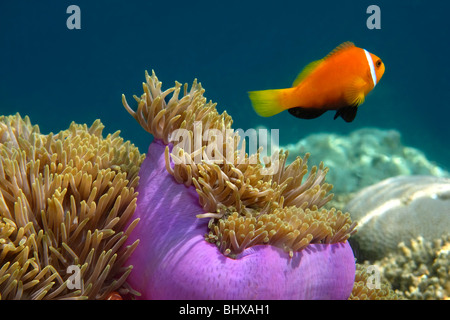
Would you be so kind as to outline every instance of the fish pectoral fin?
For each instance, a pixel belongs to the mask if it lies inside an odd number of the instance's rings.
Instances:
[[[334,117],[334,119],[337,119],[339,116],[347,122],[351,122],[355,119],[358,108],[357,106],[347,106],[349,107],[345,107],[338,109]]]
[[[345,91],[345,99],[348,105],[350,106],[354,106],[356,107],[360,105],[365,101],[364,88],[367,84],[367,82],[362,79],[363,78],[357,77],[347,88]]]
[[[296,117],[304,119],[312,119],[316,118],[320,116],[325,112],[328,111],[323,109],[307,108],[299,107],[295,107],[293,108],[288,109],[289,113]]]
[[[355,119],[358,108],[358,106],[362,104],[365,100],[364,88],[368,83],[358,76],[347,88],[345,91],[345,99],[348,105],[348,106],[338,109],[334,117],[335,120],[339,116],[347,122],[351,122]]]

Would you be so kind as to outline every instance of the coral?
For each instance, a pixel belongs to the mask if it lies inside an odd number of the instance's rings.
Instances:
[[[290,299],[348,298],[353,285],[355,266],[353,254],[347,240],[355,231],[349,215],[333,209],[320,209],[332,196],[328,194],[332,186],[324,182],[328,169],[321,164],[308,170],[307,162],[309,155],[295,160],[288,166],[284,165],[288,154],[282,151],[275,152],[271,157],[263,158],[260,153],[246,155],[244,141],[239,148],[240,136],[231,128],[232,120],[228,113],[218,114],[214,104],[203,97],[204,90],[196,80],[189,91],[186,84],[180,99],[182,85],[176,81],[175,87],[162,91],[162,84],[155,75],[146,74],[146,81],[143,85],[144,93],[141,97],[133,96],[138,104],[136,112],[131,108],[123,95],[123,103],[128,112],[154,137],[139,173],[140,178],[139,193],[135,214],[141,221],[128,240],[140,239],[141,243],[127,261],[135,267],[127,281],[142,294],[142,298],[161,299]]]
[[[375,269],[373,270],[367,269],[371,266],[357,263],[356,266],[355,281],[352,293],[349,298],[349,300],[401,300],[404,298],[402,296],[395,293],[388,282],[382,282],[381,275],[377,279],[375,276],[375,272],[380,272]]]
[[[352,218],[358,222],[358,233],[351,239],[358,244],[360,258],[372,260],[379,259],[396,250],[397,246],[400,242],[407,242],[419,234],[429,241],[447,233],[450,225],[450,179],[430,176],[400,176],[384,180],[357,193],[344,209],[352,212]]]
[[[102,299],[115,290],[125,293],[130,291],[124,283],[133,266],[122,265],[137,245],[137,241],[128,246],[122,245],[139,220],[130,220],[136,206],[138,171],[143,158],[135,146],[119,137],[119,132],[102,137],[103,124],[98,120],[89,127],[72,123],[69,128],[56,134],[41,134],[37,125],[32,126],[28,117],[22,118],[18,113],[14,116],[0,116],[0,299]]]
[[[369,186],[387,178],[400,175],[431,175],[441,177],[450,177],[449,173],[429,161],[421,151],[414,148],[403,145],[401,141],[401,134],[395,130],[384,130],[373,128],[366,128],[353,131],[347,135],[342,135],[331,133],[322,133],[310,135],[294,143],[282,147],[293,155],[304,153],[307,149],[312,155],[310,160],[312,164],[318,164],[321,160],[330,170],[328,178],[334,185],[334,192],[338,195],[358,191],[365,187]],[[291,157],[287,159],[288,164],[295,159]]]
[[[407,299],[422,300],[450,299],[450,234],[446,234],[439,238],[434,240],[427,240],[420,236],[407,242],[402,242],[398,245],[398,249],[381,260],[376,262],[378,264],[385,278],[390,282],[397,293]]]

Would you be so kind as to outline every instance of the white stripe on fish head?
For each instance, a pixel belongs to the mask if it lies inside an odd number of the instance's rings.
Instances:
[[[375,87],[377,83],[377,81],[374,64],[371,56],[369,52],[365,49],[363,49],[365,53],[366,57],[367,60],[370,68],[370,71],[374,86]]]

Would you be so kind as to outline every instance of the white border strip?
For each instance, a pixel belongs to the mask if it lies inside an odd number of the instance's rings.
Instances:
[[[363,49],[365,53],[366,57],[367,60],[369,65],[372,78],[374,86],[375,87],[377,83],[376,75],[375,70],[374,64],[369,52],[365,49]]]

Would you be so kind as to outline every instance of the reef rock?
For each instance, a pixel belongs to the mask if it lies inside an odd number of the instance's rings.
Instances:
[[[337,194],[344,194],[357,191],[364,187],[368,186],[390,177],[401,175],[417,175],[448,176],[450,174],[429,161],[420,150],[405,146],[401,142],[401,134],[395,130],[384,130],[373,128],[363,128],[346,135],[323,133],[308,136],[297,143],[281,147],[289,152],[288,162],[293,161],[298,155],[302,156],[307,152],[311,152],[310,163],[317,164],[322,161],[330,170],[326,180],[334,185],[333,191]]]
[[[358,257],[364,259],[379,259],[396,250],[400,242],[407,242],[421,235],[426,240],[434,240],[449,232],[450,228],[450,179],[446,178],[429,176],[399,176],[384,180],[360,191],[355,196],[347,205],[345,210],[350,212],[353,220],[358,222],[357,233],[352,237],[352,241],[356,243]]]

